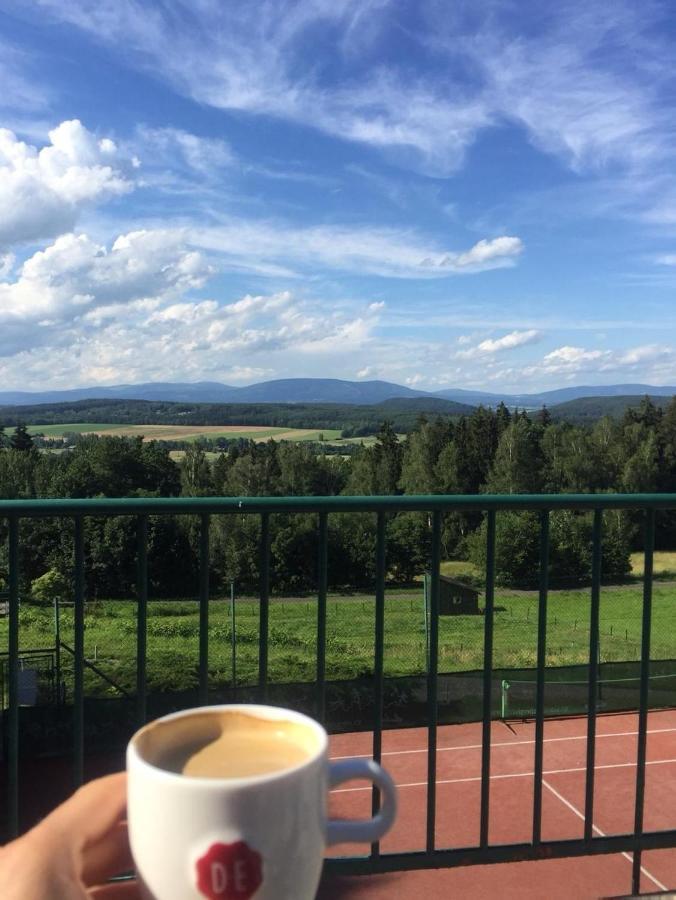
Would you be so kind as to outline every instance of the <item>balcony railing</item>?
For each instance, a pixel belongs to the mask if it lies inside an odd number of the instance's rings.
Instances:
[[[8,588],[7,709],[3,711],[7,752],[6,832],[11,836],[18,832],[21,797],[19,793],[20,733],[19,700],[20,646],[19,593],[21,522],[38,517],[68,518],[74,522],[73,570],[74,576],[73,638],[72,753],[76,784],[83,780],[85,749],[84,741],[85,531],[88,516],[135,516],[137,545],[136,691],[136,723],[147,720],[148,516],[189,515],[200,517],[198,687],[199,703],[207,703],[209,690],[209,528],[212,515],[258,516],[260,520],[259,637],[258,646],[258,697],[264,701],[268,695],[268,638],[270,618],[270,516],[275,514],[312,513],[317,515],[319,559],[317,588],[315,714],[322,721],[326,715],[326,681],[328,517],[342,513],[376,514],[374,652],[372,689],[374,700],[372,751],[375,760],[382,758],[383,732],[385,592],[387,551],[386,526],[388,513],[422,511],[429,513],[431,532],[429,608],[429,648],[426,678],[427,781],[425,850],[384,854],[376,843],[368,856],[327,860],[330,870],[353,874],[623,852],[633,853],[633,890],[639,890],[642,850],[676,847],[676,830],[648,831],[643,830],[649,698],[653,569],[656,517],[660,510],[676,509],[676,495],[600,495],[441,496],[125,499],[0,501],[0,516],[8,525]],[[458,848],[436,846],[440,567],[443,514],[469,510],[487,516],[482,682],[480,830],[477,846]],[[539,576],[535,694],[534,769],[531,840],[525,843],[497,844],[488,841],[491,806],[491,721],[495,716],[494,639],[496,516],[505,511],[539,511]],[[549,589],[550,511],[581,510],[593,513],[592,559],[588,657],[586,771],[583,838],[572,840],[544,840],[542,832],[543,763],[548,593]],[[638,703],[634,828],[629,833],[595,837],[593,826],[599,673],[599,621],[602,574],[602,513],[606,510],[632,510],[643,518],[644,565]],[[379,799],[374,790],[372,805],[377,810]]]

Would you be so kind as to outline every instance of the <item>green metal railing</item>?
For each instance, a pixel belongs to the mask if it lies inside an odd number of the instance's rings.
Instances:
[[[643,828],[648,711],[653,559],[657,510],[676,509],[676,495],[600,495],[441,496],[123,499],[0,501],[0,519],[7,520],[9,577],[8,707],[3,714],[7,735],[7,831],[11,835],[18,833],[20,804],[18,783],[20,744],[18,693],[19,647],[19,555],[22,521],[38,517],[68,518],[74,521],[74,643],[72,751],[75,784],[82,783],[84,764],[84,688],[85,530],[87,516],[136,516],[137,525],[136,722],[144,723],[147,713],[146,677],[148,592],[148,515],[197,515],[200,520],[199,561],[199,703],[208,700],[209,550],[210,516],[231,514],[259,516],[261,523],[259,605],[258,688],[261,701],[267,698],[270,589],[270,515],[283,513],[315,513],[318,519],[317,649],[316,660],[315,713],[323,721],[326,709],[326,655],[329,516],[353,512],[376,514],[376,564],[373,689],[375,706],[372,753],[377,761],[382,756],[384,673],[385,581],[387,569],[386,523],[389,512],[424,511],[431,515],[431,572],[429,584],[429,659],[427,675],[427,790],[425,850],[383,854],[377,841],[368,856],[326,860],[329,870],[354,874],[621,852],[633,852],[633,891],[638,892],[642,850],[676,846],[676,830],[646,832]],[[480,511],[487,515],[483,669],[483,698],[479,843],[461,849],[436,847],[436,798],[439,639],[438,622],[443,513]],[[532,835],[530,842],[504,845],[489,842],[494,623],[496,518],[504,510],[539,510],[540,536]],[[543,840],[541,832],[543,768],[545,663],[546,659],[550,511],[565,509],[593,511],[592,561],[584,837],[578,840]],[[634,830],[629,834],[593,836],[594,775],[599,667],[599,614],[601,587],[602,511],[619,509],[639,511],[644,515],[644,566]],[[371,808],[377,812],[380,797],[374,789]]]

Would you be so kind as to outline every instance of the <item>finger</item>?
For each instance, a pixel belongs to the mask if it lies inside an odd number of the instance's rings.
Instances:
[[[87,891],[87,900],[140,900],[141,896],[138,882],[134,881],[118,882],[102,885],[92,888]]]
[[[129,845],[127,826],[126,822],[117,822],[98,842],[89,844],[82,850],[82,859],[81,878],[85,885],[92,885],[99,884],[116,875],[127,872],[133,869],[133,862]]]
[[[91,844],[96,844],[110,832],[118,822],[125,818],[126,802],[126,773],[118,773],[88,782],[45,819],[38,827],[44,831],[51,832],[58,837],[60,842],[66,837],[72,849],[76,852]]]

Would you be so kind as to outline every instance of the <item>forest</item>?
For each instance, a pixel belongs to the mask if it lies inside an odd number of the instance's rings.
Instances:
[[[211,460],[200,442],[187,447],[180,464],[172,460],[166,447],[139,438],[80,436],[72,449],[59,453],[39,452],[23,424],[0,432],[0,498],[214,496],[308,496],[416,494],[676,492],[676,397],[662,410],[647,397],[618,420],[605,417],[590,426],[553,422],[546,409],[534,414],[481,408],[458,418],[421,416],[402,441],[389,421],[381,422],[375,443],[347,457],[323,454],[316,444],[237,441]],[[135,587],[136,530],[132,517],[89,518],[86,529],[87,584],[90,597],[132,597]],[[194,517],[156,516],[149,523],[149,576],[152,595],[168,597],[193,596],[197,582],[199,523]],[[279,592],[316,589],[317,536],[315,515],[277,515],[271,519],[272,589]],[[234,580],[241,588],[254,590],[259,576],[259,522],[255,516],[214,516],[210,530],[212,587],[219,592]],[[329,516],[329,584],[335,588],[371,587],[375,572],[375,518],[371,515],[344,513]],[[40,578],[69,580],[72,569],[72,523],[43,519],[22,522],[21,591],[30,596]],[[538,564],[538,526],[536,513],[502,512],[497,521],[496,574],[499,584],[533,588]],[[587,583],[591,568],[591,520],[588,514],[564,510],[551,515],[551,583],[568,586]],[[426,513],[392,513],[387,522],[387,571],[391,582],[408,583],[429,567],[430,529]],[[642,545],[640,513],[616,511],[604,515],[602,571],[605,580],[621,580],[630,571],[629,553]],[[485,562],[485,525],[480,514],[453,512],[443,515],[442,551],[444,559],[469,559],[481,568]],[[676,547],[676,516],[670,511],[659,514],[658,548]],[[0,520],[0,580],[7,565],[7,525]]]

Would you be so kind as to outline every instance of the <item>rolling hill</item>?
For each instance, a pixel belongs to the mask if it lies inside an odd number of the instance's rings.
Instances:
[[[241,387],[212,382],[181,383],[164,382],[81,388],[70,390],[35,392],[16,391],[0,392],[0,406],[20,406],[94,400],[137,400],[188,403],[219,403],[328,404],[371,405],[398,398],[437,398],[469,406],[496,406],[500,401],[511,407],[535,409],[544,405],[551,406],[585,397],[621,398],[628,396],[671,396],[676,394],[676,387],[633,384],[567,387],[555,390],[529,394],[492,393],[455,388],[442,389],[437,391],[423,391],[384,381],[352,381],[336,379],[292,378],[268,381]]]

